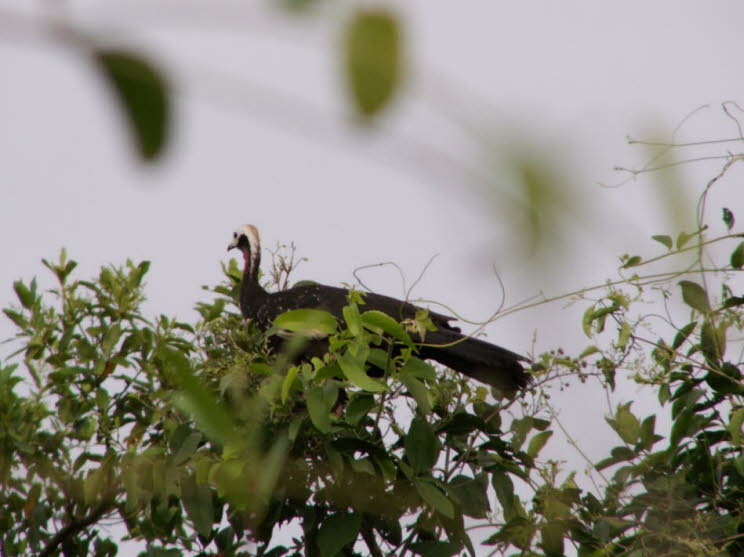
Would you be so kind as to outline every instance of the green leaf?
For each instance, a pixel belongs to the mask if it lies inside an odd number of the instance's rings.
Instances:
[[[514,433],[511,442],[514,450],[519,450],[526,439],[529,432],[533,427],[535,422],[533,418],[529,416],[512,420],[511,429]]]
[[[357,12],[350,23],[346,32],[344,53],[347,79],[357,112],[364,117],[370,117],[376,114],[390,102],[399,85],[401,70],[401,34],[397,20],[389,11],[381,8],[368,8]]]
[[[434,381],[436,380],[436,371],[433,366],[418,358],[414,357],[410,357],[400,369],[401,372],[423,380]]]
[[[327,519],[322,523],[318,532],[318,546],[322,557],[334,557],[339,554],[344,547],[354,542],[358,536],[361,525],[361,517],[356,514],[339,513]]]
[[[459,553],[459,552],[463,545],[457,543],[431,540],[417,542],[410,545],[409,549],[416,554],[420,555],[423,557],[451,557]]]
[[[288,311],[278,316],[273,322],[274,326],[280,329],[302,333],[309,336],[327,336],[335,333],[337,326],[337,322],[333,315],[325,311],[316,309],[299,309]]]
[[[396,320],[385,313],[377,310],[370,310],[365,312],[361,315],[361,319],[364,326],[373,332],[379,334],[384,333],[412,348],[414,346],[409,334],[405,330]]]
[[[584,333],[588,338],[592,338],[592,332],[591,328],[594,317],[594,306],[590,306],[584,313],[582,319],[582,329]]]
[[[376,404],[374,397],[372,395],[364,394],[358,394],[346,405],[345,412],[346,421],[355,426],[363,419]]]
[[[35,299],[35,295],[22,281],[18,280],[13,283],[13,287],[18,298],[24,308],[29,309],[33,306]]]
[[[462,475],[458,475],[452,478],[449,483],[448,490],[449,495],[456,500],[459,504],[463,514],[475,518],[486,518],[487,513],[491,511],[487,493],[488,483],[486,474],[481,474],[473,478]]]
[[[364,370],[364,360],[352,354],[349,349],[343,355],[338,358],[339,365],[345,377],[353,384],[357,387],[372,392],[382,392],[388,389],[385,385],[369,377]]]
[[[741,269],[744,265],[744,242],[740,242],[732,253],[730,257],[730,263],[733,268],[737,269]]]
[[[198,484],[194,476],[190,474],[182,476],[180,481],[181,499],[182,504],[197,533],[204,537],[209,537],[211,533],[215,514],[212,493],[208,486],[204,484]]]
[[[626,404],[619,406],[615,416],[614,424],[614,428],[623,441],[629,444],[633,444],[637,442],[641,432],[639,419],[630,411],[631,402]]]
[[[717,394],[724,395],[733,395],[744,394],[744,383],[742,383],[742,377],[739,368],[729,362],[725,362],[717,369],[713,366],[704,378],[706,382]]]
[[[509,521],[517,516],[517,510],[515,504],[514,488],[512,480],[507,473],[502,470],[492,470],[492,484],[497,497],[502,507],[505,519]]]
[[[330,412],[335,404],[337,398],[338,390],[328,389],[318,386],[309,390],[306,395],[308,411],[312,422],[318,430],[324,433],[330,432],[331,428]]]
[[[701,328],[700,337],[700,347],[703,354],[709,363],[715,364],[719,362],[726,352],[726,343],[725,324],[722,323],[718,328],[711,320],[705,320]]]
[[[727,228],[728,232],[732,229],[735,223],[735,218],[733,212],[725,206],[722,210],[722,219]]]
[[[432,409],[432,404],[428,389],[422,382],[412,375],[401,370],[397,377],[400,382],[404,384],[416,402],[418,411],[423,415],[428,415]]]
[[[683,232],[682,232],[678,235],[677,239],[676,244],[677,249],[680,249],[684,247],[689,241],[689,240],[695,236],[695,234],[691,234]]]
[[[423,418],[416,416],[412,421],[404,441],[406,456],[415,473],[419,474],[427,472],[433,467],[436,462],[440,448],[439,443],[430,425]]]
[[[191,432],[179,445],[173,459],[173,463],[176,465],[180,465],[187,461],[194,454],[203,438],[200,432]]]
[[[728,426],[728,430],[731,436],[733,446],[742,446],[744,432],[742,430],[742,424],[744,424],[744,407],[739,407],[731,413]]]
[[[146,161],[153,161],[161,154],[168,138],[170,123],[170,105],[167,87],[163,76],[152,64],[141,57],[127,52],[115,50],[99,50],[94,53],[95,63],[111,88],[126,116],[132,136],[142,159]]]
[[[628,268],[640,265],[642,261],[641,257],[637,255],[635,255],[628,257],[628,258],[623,265],[622,268]]]
[[[681,346],[690,335],[693,331],[697,325],[697,320],[689,323],[679,330],[675,336],[672,347],[675,350]]]
[[[564,544],[563,540],[565,528],[559,521],[550,521],[542,526],[540,531],[541,535],[541,545],[545,553],[546,557],[562,557],[564,554]]]
[[[691,281],[680,281],[679,284],[682,290],[682,296],[685,303],[694,309],[702,313],[706,313],[710,311],[710,307],[707,294],[703,287],[696,283]]]
[[[624,351],[626,348],[631,336],[632,330],[631,325],[627,321],[623,321],[621,325],[620,330],[618,336],[617,346],[620,350]]]
[[[362,326],[361,317],[357,305],[353,303],[343,307],[342,312],[349,331],[355,336],[359,336],[362,331]]]
[[[281,400],[282,404],[286,404],[287,399],[289,395],[291,389],[295,382],[298,373],[300,368],[299,366],[291,366],[288,370],[284,378],[282,383],[281,394]]]
[[[673,248],[673,240],[670,236],[666,235],[653,235],[652,239],[662,244],[670,250]]]
[[[172,348],[166,347],[160,347],[157,352],[157,359],[162,362],[164,368],[165,376],[175,381],[182,390],[175,396],[175,402],[178,407],[192,416],[205,434],[212,439],[219,441],[222,445],[231,445],[240,446],[245,442],[237,433],[235,423],[222,404],[218,403],[214,394],[202,381],[193,374],[191,363],[184,354]]]
[[[532,439],[531,439],[526,452],[531,458],[535,459],[553,433],[552,431],[545,431],[535,435]]]
[[[455,515],[455,507],[451,500],[435,485],[429,481],[416,479],[414,483],[417,491],[423,500],[429,505],[437,511],[448,518],[453,519]]]

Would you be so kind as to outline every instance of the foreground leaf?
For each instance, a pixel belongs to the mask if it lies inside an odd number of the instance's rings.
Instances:
[[[346,76],[357,111],[361,116],[369,117],[377,113],[389,103],[399,85],[401,69],[401,44],[400,30],[396,18],[385,9],[367,9],[357,13],[349,25],[346,36],[345,53]]]
[[[128,52],[116,50],[99,50],[94,53],[94,58],[99,70],[103,74],[117,99],[128,121],[131,133],[141,158],[146,161],[153,161],[161,155],[167,140],[170,126],[170,105],[167,86],[163,77],[157,68],[143,58]]]

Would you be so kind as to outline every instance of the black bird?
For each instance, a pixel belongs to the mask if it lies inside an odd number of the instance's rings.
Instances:
[[[460,329],[451,325],[452,317],[430,311],[428,316],[438,329],[426,332],[424,345],[415,333],[412,339],[420,344],[418,355],[423,359],[430,359],[477,380],[496,387],[506,394],[512,395],[529,384],[530,376],[523,368],[522,362],[529,362],[527,358],[501,347],[461,334]],[[244,259],[244,269],[240,293],[240,308],[244,317],[254,322],[261,330],[266,331],[271,327],[275,318],[287,311],[297,309],[321,309],[327,311],[339,320],[343,319],[342,309],[347,303],[347,289],[315,284],[297,286],[286,290],[270,293],[259,284],[259,271],[261,252],[258,230],[252,225],[244,225],[234,232],[227,251],[236,248],[242,252]],[[398,320],[414,318],[420,308],[410,303],[374,293],[365,293],[364,310],[379,310]],[[316,345],[311,352],[317,353],[319,342],[324,353],[327,343],[321,339],[315,338],[310,343]]]

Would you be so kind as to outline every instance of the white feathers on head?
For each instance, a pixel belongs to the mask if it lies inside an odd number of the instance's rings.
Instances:
[[[242,236],[245,236],[249,246],[250,260],[250,268],[255,271],[256,267],[256,264],[260,258],[260,239],[258,231],[256,227],[250,224],[247,224],[237,228],[233,234],[233,239],[229,246],[229,249],[237,247]]]

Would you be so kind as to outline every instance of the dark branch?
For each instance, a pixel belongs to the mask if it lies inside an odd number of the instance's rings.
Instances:
[[[39,557],[50,557],[64,541],[74,536],[85,529],[89,526],[96,523],[106,514],[115,508],[113,500],[104,500],[91,510],[89,514],[79,519],[74,520],[64,527],[54,535],[44,549],[39,553]]]
[[[372,557],[383,557],[383,554],[378,545],[375,539],[374,533],[371,527],[366,523],[365,519],[362,525],[361,530],[362,537],[368,548]]]

